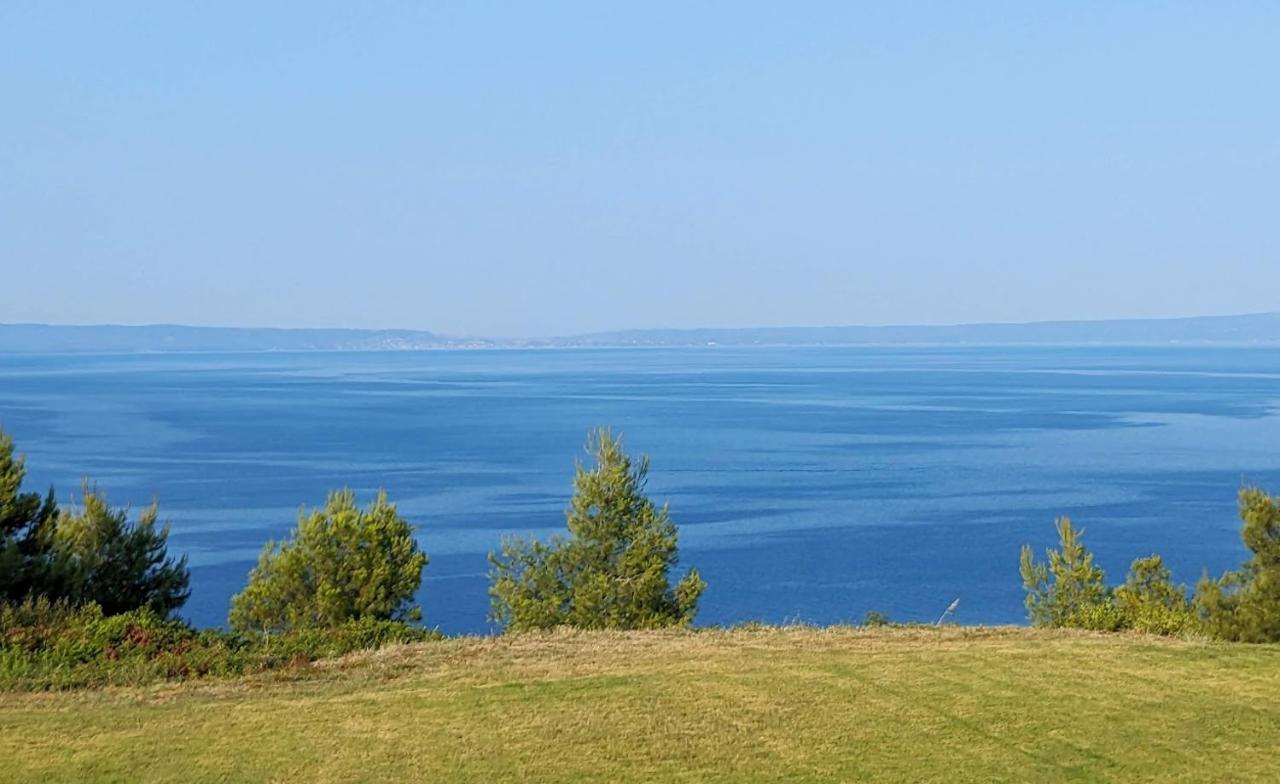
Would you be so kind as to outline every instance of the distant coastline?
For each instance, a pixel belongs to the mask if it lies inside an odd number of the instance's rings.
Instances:
[[[651,329],[602,332],[572,336],[532,339],[453,336],[419,330],[207,327],[174,325],[84,325],[0,324],[0,353],[112,353],[330,351],[401,351],[405,350],[672,347],[801,347],[875,345],[1170,345],[1280,346],[1280,312],[1259,314],[1178,318],[937,325]]]

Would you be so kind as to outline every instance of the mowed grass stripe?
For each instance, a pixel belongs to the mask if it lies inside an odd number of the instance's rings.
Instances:
[[[637,781],[1280,781],[1280,648],[1069,632],[955,628],[933,629],[759,629],[616,633],[563,632],[492,639],[456,639],[359,655],[314,668],[300,677],[267,676],[128,689],[0,696],[0,781],[604,781],[614,783]]]

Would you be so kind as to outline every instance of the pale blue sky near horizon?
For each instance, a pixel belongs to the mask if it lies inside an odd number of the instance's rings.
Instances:
[[[1275,310],[1280,283],[1280,5],[1269,3],[389,3],[81,3],[11,1],[0,5],[0,321],[419,328],[458,334],[541,336],[623,328],[924,323],[1204,315]]]

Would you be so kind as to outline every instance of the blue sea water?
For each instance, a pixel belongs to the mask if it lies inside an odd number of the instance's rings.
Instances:
[[[708,583],[698,623],[717,624],[748,620],[857,621],[872,608],[899,620],[932,620],[956,597],[959,623],[1004,623],[1024,620],[1017,562],[1021,544],[1050,545],[1056,515],[1072,515],[1114,581],[1135,557],[1161,552],[1182,581],[1231,567],[1243,557],[1234,497],[1243,482],[1280,490],[1280,348],[914,348],[910,347],[484,351],[365,353],[0,356],[0,421],[28,456],[29,481],[39,489],[54,483],[65,502],[84,476],[96,480],[116,503],[143,505],[155,498],[172,526],[171,549],[189,554],[194,588],[184,614],[199,625],[218,625],[266,539],[286,534],[301,505],[319,505],[330,487],[353,486],[365,499],[382,486],[413,523],[430,558],[420,597],[427,623],[448,632],[487,631],[486,556],[507,532],[547,536],[560,528],[587,429],[609,424],[652,459],[651,493],[668,501],[681,532],[682,565],[697,565]]]

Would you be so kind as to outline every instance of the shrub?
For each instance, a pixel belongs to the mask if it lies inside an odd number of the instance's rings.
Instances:
[[[0,688],[63,688],[88,684],[133,683],[187,674],[188,667],[180,666],[183,655],[191,651],[197,633],[184,622],[164,617],[147,608],[106,616],[98,604],[72,605],[65,601],[52,602],[42,597],[0,608]]]
[[[0,601],[19,601],[30,595],[42,593],[49,579],[52,560],[52,528],[57,515],[57,508],[52,488],[43,499],[39,494],[21,491],[26,472],[24,459],[14,454],[14,442],[9,434],[0,429]]]
[[[621,441],[603,428],[588,435],[587,450],[595,462],[591,468],[577,465],[574,495],[566,514],[569,538],[555,537],[548,543],[511,538],[504,540],[500,553],[490,555],[492,618],[515,630],[567,625],[585,628],[635,629],[690,624],[705,584],[696,570],[691,570],[672,587],[668,573],[677,563],[677,531],[666,506],[658,507],[644,494],[649,464],[646,456],[634,461],[623,450]]]
[[[51,489],[43,501],[38,494],[20,492],[25,475],[25,460],[15,456],[12,437],[0,430],[0,602],[20,602],[29,597],[43,597],[70,605],[97,603],[108,615],[146,608],[165,616],[180,607],[188,596],[189,574],[185,558],[173,559],[167,555],[168,526],[157,527],[157,505],[144,509],[133,524],[128,521],[128,510],[109,508],[104,494],[87,483],[83,489],[83,507],[59,511]]]
[[[1064,619],[1057,626],[1098,631],[1114,632],[1126,628],[1127,617],[1113,602],[1104,599],[1094,603],[1083,605],[1075,609]]]
[[[285,541],[266,545],[244,591],[233,597],[229,623],[238,631],[281,632],[310,627],[331,627],[366,618],[393,621],[420,619],[420,610],[410,605],[420,584],[427,557],[417,546],[412,526],[403,519],[381,490],[368,509],[360,510],[350,489],[330,493],[325,507],[308,514],[300,512],[297,526]]]
[[[1056,520],[1056,528],[1059,535],[1060,550],[1046,549],[1047,565],[1036,561],[1030,546],[1024,545],[1021,552],[1020,571],[1027,594],[1025,602],[1032,625],[1056,627],[1078,625],[1079,619],[1092,618],[1091,622],[1100,622],[1105,612],[1092,609],[1097,605],[1106,604],[1108,597],[1102,570],[1094,564],[1093,556],[1080,541],[1084,530],[1077,531],[1066,516]]]
[[[1204,576],[1196,588],[1195,609],[1205,628],[1211,635],[1228,640],[1247,642],[1280,642],[1280,500],[1255,487],[1242,489],[1239,495],[1239,512],[1242,522],[1241,537],[1252,555],[1238,570],[1228,572],[1216,581]]]
[[[1201,630],[1201,625],[1195,613],[1189,608],[1180,610],[1167,608],[1157,605],[1145,605],[1126,612],[1126,627],[1142,633],[1170,636],[1179,636],[1193,633]]]
[[[82,627],[94,619],[101,617],[100,607],[92,606],[75,606],[66,601],[54,601],[42,596],[28,598],[19,603],[0,602],[0,644],[6,649],[29,651],[40,650],[48,645],[67,629]]]
[[[887,614],[874,610],[869,610],[864,617],[862,625],[866,627],[881,627],[889,625],[892,622]]]
[[[181,607],[189,596],[189,573],[185,556],[173,560],[167,553],[168,524],[157,528],[158,509],[154,503],[141,512],[134,523],[128,523],[128,509],[112,509],[101,491],[86,483],[82,489],[83,507],[62,511],[58,516],[55,529],[55,584],[49,587],[49,595],[79,604],[92,603],[99,605],[106,614],[113,615],[145,608],[163,617]]]
[[[1106,587],[1102,570],[1093,563],[1093,556],[1081,542],[1082,532],[1073,528],[1068,518],[1062,518],[1056,523],[1060,541],[1060,550],[1048,550],[1048,564],[1036,563],[1028,546],[1023,547],[1020,569],[1027,592],[1026,602],[1030,620],[1037,626],[1081,628],[1098,631],[1116,631],[1128,629],[1150,634],[1179,635],[1195,631],[1200,627],[1184,586],[1173,584],[1169,570],[1159,555],[1137,559],[1132,563],[1125,583],[1111,591]]]
[[[1141,632],[1165,635],[1183,634],[1194,630],[1197,624],[1185,586],[1173,584],[1169,570],[1158,555],[1137,559],[1132,563],[1125,583],[1114,591],[1114,603],[1124,618],[1124,626]]]
[[[315,660],[388,645],[439,638],[440,634],[400,622],[363,618],[329,628],[311,628],[275,636],[246,636],[215,629],[197,631],[182,621],[163,617],[147,609],[108,616],[95,604],[78,606],[37,597],[18,604],[0,604],[0,690],[45,690],[100,685],[137,685],[156,681],[232,675],[305,666]]]

